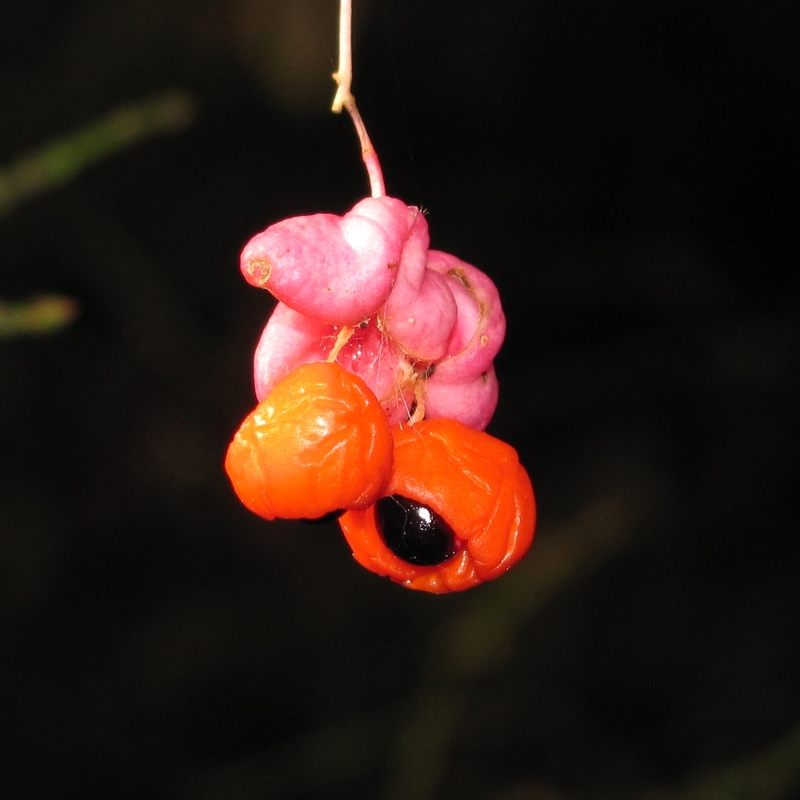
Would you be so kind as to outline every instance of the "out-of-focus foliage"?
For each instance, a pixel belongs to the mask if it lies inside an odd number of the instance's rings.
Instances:
[[[0,215],[7,213],[21,202],[73,180],[86,168],[141,140],[157,135],[184,131],[194,116],[193,103],[187,95],[175,91],[140,102],[122,106],[106,116],[31,153],[15,158],[6,168],[0,168]]]
[[[60,329],[74,320],[78,313],[77,303],[68,298],[53,296],[35,297],[27,302],[7,303],[0,302],[0,339],[23,335],[33,335],[50,333]]]
[[[38,150],[15,159],[6,168],[0,168],[0,216],[9,212],[21,203],[75,179],[84,169],[139,141],[155,135],[181,132],[188,126],[194,114],[193,103],[186,94],[173,92],[121,107],[99,120]],[[53,333],[73,321],[78,312],[78,304],[70,298],[46,295],[26,302],[6,303],[0,301],[0,339],[15,336]]]

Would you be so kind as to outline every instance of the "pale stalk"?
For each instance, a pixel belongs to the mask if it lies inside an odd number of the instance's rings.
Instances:
[[[340,7],[339,48],[339,69],[332,75],[338,86],[331,110],[339,114],[343,108],[347,110],[354,124],[361,146],[362,158],[369,178],[372,197],[376,198],[385,196],[385,186],[379,161],[357,107],[351,88],[353,74],[352,65],[352,0],[341,0]]]
[[[355,331],[354,326],[343,326],[339,331],[333,347],[326,360],[331,363],[335,362],[341,350],[347,343]]]

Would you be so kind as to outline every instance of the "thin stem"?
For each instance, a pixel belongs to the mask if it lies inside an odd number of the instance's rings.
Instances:
[[[352,80],[352,4],[351,0],[340,0],[339,48],[339,67],[337,72],[333,74],[333,78],[339,85],[331,108],[334,113],[340,113],[348,98],[354,102],[350,87]]]
[[[340,7],[339,52],[339,69],[332,75],[338,86],[331,110],[339,114],[343,108],[347,110],[354,124],[361,145],[362,157],[370,182],[372,198],[385,197],[385,186],[379,161],[357,107],[351,88],[353,74],[352,65],[352,0],[341,0]]]
[[[407,423],[412,426],[425,419],[425,403],[426,389],[424,379],[417,373],[415,377],[414,389],[415,405],[414,410]]]
[[[355,331],[354,326],[343,326],[339,331],[333,347],[326,360],[331,363],[335,362],[340,352],[347,343]]]

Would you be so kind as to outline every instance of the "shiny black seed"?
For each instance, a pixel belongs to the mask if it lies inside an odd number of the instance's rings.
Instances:
[[[455,533],[448,523],[435,511],[424,505],[400,495],[393,495],[377,501],[375,511],[377,528],[385,544],[399,558],[414,565],[429,566],[437,565],[453,557],[457,551]]]

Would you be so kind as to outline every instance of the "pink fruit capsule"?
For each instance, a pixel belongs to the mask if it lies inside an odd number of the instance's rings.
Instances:
[[[268,290],[278,299],[293,309],[313,319],[336,325],[354,325],[374,314],[388,296],[402,262],[424,261],[428,245],[427,224],[420,212],[392,197],[365,198],[343,216],[324,214],[295,217],[276,223],[252,238],[245,247],[240,257],[241,271],[251,284]],[[408,237],[413,226],[418,232],[410,243]]]

